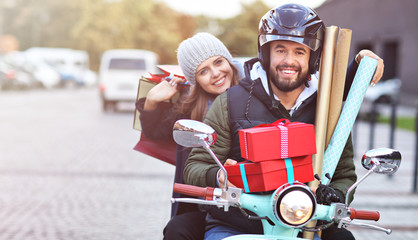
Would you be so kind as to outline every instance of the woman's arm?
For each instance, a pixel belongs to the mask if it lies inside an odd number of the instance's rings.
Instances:
[[[366,50],[361,50],[356,56],[349,64],[347,68],[347,72],[346,77],[345,86],[344,90],[343,101],[345,101],[352,84],[355,75],[358,68],[358,66],[361,60],[366,56],[376,59],[378,62],[375,73],[371,81],[372,86],[373,86],[378,83],[383,75],[384,69],[384,64],[383,59],[382,59],[377,55],[371,51],[364,49]]]
[[[151,139],[160,140],[172,140],[172,128],[175,121],[179,119],[179,114],[173,111],[173,104],[169,101],[179,92],[178,83],[185,82],[185,79],[174,77],[170,81],[163,80],[149,91],[146,98],[143,98],[137,101],[136,108],[140,113],[139,117],[141,122],[142,132]]]
[[[175,94],[179,92],[178,87],[178,83],[186,82],[184,81],[186,80],[181,78],[175,77],[168,81],[164,80],[163,80],[148,92],[144,106],[144,110],[149,111],[155,110],[158,107],[159,103],[167,101],[173,98]]]
[[[179,115],[173,112],[173,104],[166,102],[159,103],[156,109],[150,111],[144,110],[144,106],[146,99],[141,97],[136,103],[136,109],[140,112],[139,117],[141,124],[142,131],[145,136],[151,139],[158,140],[172,140],[172,129],[175,121],[179,119]]]

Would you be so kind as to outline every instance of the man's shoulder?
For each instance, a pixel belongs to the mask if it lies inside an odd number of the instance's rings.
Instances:
[[[228,96],[232,93],[233,94],[243,92],[248,92],[247,87],[246,87],[248,84],[248,79],[246,78],[244,78],[236,85],[229,88],[224,94],[227,94]]]

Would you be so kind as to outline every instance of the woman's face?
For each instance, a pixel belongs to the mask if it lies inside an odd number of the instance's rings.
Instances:
[[[233,75],[233,70],[230,64],[227,59],[221,56],[213,56],[204,61],[200,64],[196,70],[196,81],[201,85],[202,89],[211,94],[218,95],[224,92],[231,86]]]

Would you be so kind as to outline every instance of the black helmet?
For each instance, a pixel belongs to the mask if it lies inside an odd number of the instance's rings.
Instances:
[[[312,74],[318,70],[322,48],[325,26],[322,20],[318,16],[316,12],[310,8],[297,4],[284,4],[269,11],[261,18],[259,26],[258,49],[258,53],[264,69],[268,71],[269,63],[269,42],[277,40],[286,40],[296,42],[304,45],[310,49],[311,51],[309,63],[309,73]]]

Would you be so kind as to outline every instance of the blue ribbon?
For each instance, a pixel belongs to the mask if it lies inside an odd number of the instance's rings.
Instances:
[[[240,171],[244,187],[245,192],[250,192],[247,178],[246,177],[245,167],[244,164],[240,164]]]
[[[170,75],[164,78],[164,79],[168,81],[172,79],[174,76],[173,72],[172,74],[171,72]]]
[[[174,73],[170,73],[170,75],[164,78],[165,80],[169,81],[175,76]],[[177,84],[182,85],[190,85],[190,84],[186,79],[186,82],[182,83],[181,82]]]
[[[285,161],[286,169],[287,173],[288,183],[293,183],[295,181],[294,178],[294,174],[293,165],[291,159],[292,158],[286,158]]]
[[[295,182],[293,165],[291,159],[292,158],[287,158],[283,160],[285,161],[285,163],[288,181],[288,183],[292,183],[291,184]],[[245,165],[246,164],[240,164],[240,172],[244,188],[245,192],[250,192],[248,181],[246,176]]]

